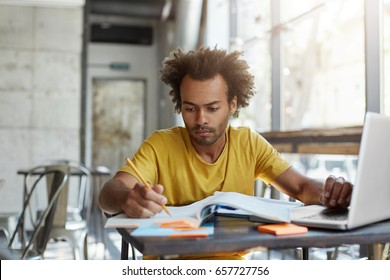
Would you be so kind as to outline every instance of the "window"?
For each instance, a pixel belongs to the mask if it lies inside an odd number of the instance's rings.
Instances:
[[[233,124],[238,125],[247,125],[258,131],[268,131],[271,127],[271,73],[270,40],[271,20],[270,1],[246,0],[231,0],[231,50],[238,50],[244,52],[244,58],[248,63],[255,78],[255,82],[256,94],[251,100],[248,107],[240,110],[240,114],[238,119],[233,120]]]
[[[281,0],[281,35],[282,67],[281,88],[282,102],[281,107],[282,129],[289,130],[298,130],[304,128],[317,128],[362,125],[365,111],[365,64],[364,41],[364,0],[336,1],[316,1],[310,0],[302,1],[296,6],[296,1],[286,0]]]
[[[304,0],[300,1],[286,0],[273,1],[267,0],[231,0],[231,49],[242,49],[255,77],[257,93],[251,102],[249,107],[241,110],[239,119],[232,124],[248,125],[260,132],[271,130],[271,116],[272,104],[276,106],[280,105],[280,129],[285,130],[300,130],[306,128],[324,128],[362,125],[366,108],[365,57],[365,27],[364,0]],[[357,156],[287,154],[286,158],[300,171],[318,179],[324,179],[331,174],[345,177],[351,181],[355,179]],[[271,85],[272,60],[275,53],[280,61],[280,76],[276,78],[280,85],[280,104],[271,103],[272,83]],[[275,51],[271,52],[271,42],[275,37],[280,38],[280,52]],[[276,9],[280,16],[279,22],[273,24],[272,15]],[[388,18],[390,22],[390,9],[388,9]],[[390,100],[390,93],[386,99]]]
[[[241,111],[239,119],[234,122],[238,124],[248,125],[259,131],[266,131],[271,129],[271,69],[271,40],[276,36],[280,36],[281,48],[280,56],[281,60],[281,74],[279,78],[281,95],[280,102],[281,130],[299,130],[303,128],[318,128],[362,125],[366,106],[365,99],[365,67],[364,0],[347,0],[341,1],[307,0],[299,1],[299,6],[292,0],[269,1],[243,0],[231,0],[231,50],[236,49],[243,50],[251,69],[255,76],[257,93],[251,102],[249,107]],[[278,9],[280,16],[280,24],[272,29],[271,9]]]
[[[383,7],[383,56],[384,64],[383,62],[384,73],[383,77],[389,77],[390,73],[390,0],[384,0]],[[388,78],[384,78],[384,111],[386,115],[390,115],[390,81]]]

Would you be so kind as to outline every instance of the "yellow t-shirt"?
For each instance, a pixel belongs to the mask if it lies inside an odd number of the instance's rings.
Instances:
[[[151,134],[141,146],[133,158],[134,163],[148,182],[155,184],[162,184],[164,188],[164,194],[168,200],[167,205],[185,205],[202,199],[213,194],[215,191],[238,192],[253,196],[255,179],[259,178],[268,184],[291,166],[279,154],[261,135],[246,127],[240,127],[236,128],[228,126],[226,130],[226,137],[227,141],[222,153],[215,163],[207,163],[197,154],[190,141],[187,130],[183,127],[176,127],[157,131]],[[244,259],[244,255],[249,251],[240,252],[181,256],[180,259]],[[131,167],[127,163],[118,170],[129,173],[140,180]],[[155,259],[155,256],[143,256],[144,259]]]
[[[289,163],[283,159],[277,151],[258,133],[246,127],[233,127],[229,125],[226,130],[227,141],[222,153],[216,162],[211,164],[206,162],[197,154],[190,141],[188,131],[183,127],[175,127],[154,132],[145,141],[134,156],[133,161],[148,182],[155,184],[162,184],[164,188],[164,195],[168,200],[167,205],[185,205],[202,199],[213,194],[215,191],[238,192],[253,196],[255,179],[259,178],[268,184],[283,172],[290,167]],[[125,164],[117,171],[123,171],[129,173],[140,180],[129,165]]]

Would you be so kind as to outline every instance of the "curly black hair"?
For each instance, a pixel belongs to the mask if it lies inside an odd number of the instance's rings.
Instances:
[[[228,86],[228,100],[230,103],[235,95],[237,98],[237,112],[233,115],[237,118],[239,109],[248,106],[249,100],[254,94],[254,77],[248,71],[249,67],[247,63],[240,58],[242,52],[236,51],[229,53],[225,50],[215,48],[211,49],[208,47],[202,47],[197,50],[185,52],[179,48],[172,52],[163,62],[163,66],[160,72],[160,77],[162,82],[171,87],[169,94],[175,104],[175,111],[180,114],[181,108],[180,85],[184,77],[188,75],[193,79],[200,80],[204,80],[212,78],[218,74],[222,75]]]

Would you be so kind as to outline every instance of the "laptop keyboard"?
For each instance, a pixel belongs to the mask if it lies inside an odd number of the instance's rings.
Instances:
[[[319,219],[324,220],[322,219],[331,220],[347,220],[348,216],[348,209],[325,209],[319,213],[314,214],[306,217],[305,218],[315,219]]]

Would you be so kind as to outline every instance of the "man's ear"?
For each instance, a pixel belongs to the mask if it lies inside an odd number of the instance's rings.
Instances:
[[[230,102],[229,104],[230,110],[231,115],[235,115],[234,114],[237,110],[237,96],[234,96]]]

